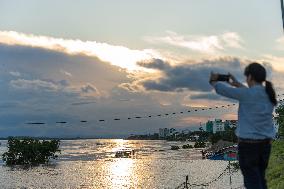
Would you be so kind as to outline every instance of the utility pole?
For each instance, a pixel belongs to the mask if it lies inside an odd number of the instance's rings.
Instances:
[[[283,29],[282,27],[284,33],[284,5],[283,0],[280,0],[281,4],[282,20],[283,24]]]

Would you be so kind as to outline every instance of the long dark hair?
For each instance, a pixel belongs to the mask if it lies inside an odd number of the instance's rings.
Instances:
[[[265,81],[265,88],[267,95],[268,95],[271,102],[273,104],[276,106],[277,104],[276,95],[275,91],[271,82],[266,80],[266,71],[264,67],[261,64],[254,62],[250,64],[245,68],[244,75],[248,77],[250,74],[252,78],[252,79],[258,83],[261,83]]]

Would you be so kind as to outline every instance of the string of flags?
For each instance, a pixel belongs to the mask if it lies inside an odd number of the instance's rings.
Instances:
[[[236,103],[230,103],[232,104],[223,105],[212,107],[197,109],[183,111],[177,112],[168,113],[160,114],[142,116],[138,116],[123,118],[114,118],[106,120],[107,119],[98,119],[98,122],[105,122],[109,120],[117,121],[124,120],[140,119],[145,118],[162,117],[166,117],[172,115],[182,114],[194,112],[206,111],[211,110],[224,108],[236,106]],[[40,125],[47,124],[44,122],[28,122],[25,124],[34,125]],[[58,121],[54,123],[61,124],[66,124],[69,122],[65,121]],[[80,120],[81,123],[86,123],[89,121],[85,120]],[[278,102],[284,102],[284,99],[279,99]],[[280,94],[276,96],[283,96],[284,94]]]

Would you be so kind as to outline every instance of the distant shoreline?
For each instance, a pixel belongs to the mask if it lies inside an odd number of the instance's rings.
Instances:
[[[92,139],[123,139],[125,138],[116,137],[118,138],[114,137],[110,138],[111,137],[100,137],[102,138],[96,137],[97,138],[93,137],[67,137],[69,138],[61,137],[40,137],[24,136],[12,136],[10,137],[23,138],[27,138],[25,137],[32,138],[42,140],[51,140],[55,139],[60,140],[77,140]],[[7,140],[10,138],[8,137],[0,137],[0,140]]]
[[[54,140],[52,139],[61,140],[78,140],[95,139],[115,139],[132,140],[166,140],[164,139],[132,139],[121,137],[100,137],[102,138],[96,137],[98,138],[92,137],[72,137],[68,138],[60,137],[40,137],[24,136],[11,136],[14,137],[19,138],[23,138],[27,137],[41,140]],[[0,137],[0,140],[7,140],[10,138],[8,137]]]

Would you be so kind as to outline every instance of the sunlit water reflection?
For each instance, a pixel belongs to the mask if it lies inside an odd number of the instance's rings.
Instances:
[[[60,147],[62,151],[58,160],[53,162],[48,166],[41,166],[27,169],[17,168],[11,168],[4,166],[2,161],[0,168],[0,189],[13,188],[74,188],[98,189],[103,188],[112,189],[145,188],[153,189],[156,188],[174,188],[184,181],[186,175],[189,175],[189,183],[203,183],[211,180],[217,177],[227,166],[228,162],[218,161],[202,160],[200,150],[194,149],[181,149],[176,151],[170,150],[170,145],[177,145],[181,146],[187,143],[181,142],[155,141],[130,141],[118,139],[114,140],[99,140],[78,140],[62,141]],[[136,150],[136,154],[134,158],[114,158],[115,151],[124,147],[131,148]],[[226,175],[216,182],[205,188],[217,188],[215,189],[230,188],[229,183],[229,177],[227,173]],[[242,177],[240,172],[235,172],[232,177],[233,187],[237,187],[242,185]],[[6,150],[6,141],[1,141],[0,152],[1,156]]]

